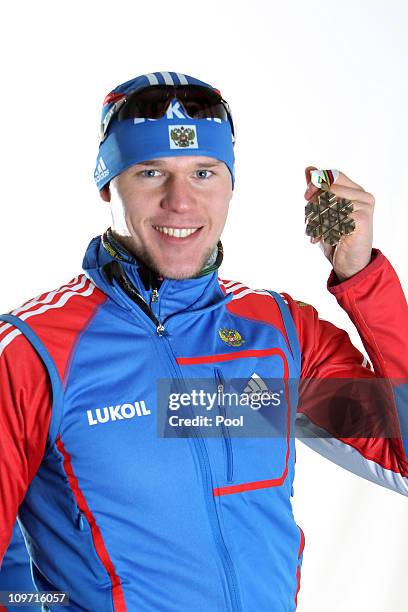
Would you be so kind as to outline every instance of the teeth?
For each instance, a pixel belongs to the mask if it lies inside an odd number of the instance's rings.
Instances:
[[[177,238],[184,238],[194,233],[199,228],[176,228],[161,226],[153,226],[155,229],[161,232]]]

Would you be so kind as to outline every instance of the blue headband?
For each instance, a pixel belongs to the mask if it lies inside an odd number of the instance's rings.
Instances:
[[[99,191],[113,178],[130,166],[140,162],[162,157],[191,155],[213,157],[225,163],[231,173],[232,189],[234,188],[234,153],[233,148],[234,140],[229,121],[216,118],[206,119],[193,119],[187,116],[179,102],[175,98],[170,105],[165,116],[159,119],[129,119],[118,121],[113,118],[109,127],[106,139],[100,144],[94,178]],[[118,94],[127,94],[150,85],[161,84],[192,84],[213,87],[190,76],[172,72],[158,72],[140,76],[118,86],[106,97],[102,112],[102,122],[112,106]]]

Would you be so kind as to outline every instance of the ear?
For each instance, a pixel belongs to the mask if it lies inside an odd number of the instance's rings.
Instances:
[[[110,202],[111,198],[110,188],[109,183],[103,187],[99,192],[101,198],[106,202]]]

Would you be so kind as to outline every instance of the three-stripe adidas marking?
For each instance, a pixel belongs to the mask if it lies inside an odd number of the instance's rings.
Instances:
[[[262,378],[255,372],[254,372],[251,377],[248,381],[247,385],[244,390],[244,393],[258,393],[267,392],[268,388],[266,384]]]
[[[158,85],[159,81],[156,74],[160,74],[164,80],[166,85],[187,85],[188,81],[185,75],[180,73],[173,73],[178,77],[179,83],[175,82],[170,72],[163,71],[158,73],[151,73],[144,75],[148,80],[150,85]]]
[[[41,314],[51,309],[60,308],[64,306],[68,300],[75,296],[87,297],[93,293],[95,286],[83,273],[78,283],[73,285],[70,283],[60,288],[59,290],[50,292],[44,296],[44,298],[38,300],[34,299],[18,309],[12,311],[12,314],[18,315],[20,319],[25,320],[33,316]],[[0,356],[8,345],[11,343],[14,338],[21,334],[21,331],[10,324],[5,322],[0,322]],[[55,297],[57,298],[55,302],[49,303]]]
[[[268,295],[266,296],[272,297],[270,293],[266,290],[262,289],[252,289],[236,281],[225,281],[218,279],[221,287],[223,291],[227,294],[233,293],[232,299],[234,300],[242,298],[249,294]]]
[[[100,157],[99,162],[95,171],[95,179],[97,183],[99,182],[107,176],[108,176],[110,172],[108,168],[106,166],[102,157]]]

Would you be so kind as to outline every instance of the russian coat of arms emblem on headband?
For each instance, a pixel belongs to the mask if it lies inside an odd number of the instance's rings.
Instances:
[[[195,126],[186,126],[180,125],[176,126],[172,125],[174,126],[169,126],[170,147],[171,149],[188,148],[198,148],[197,138]]]

